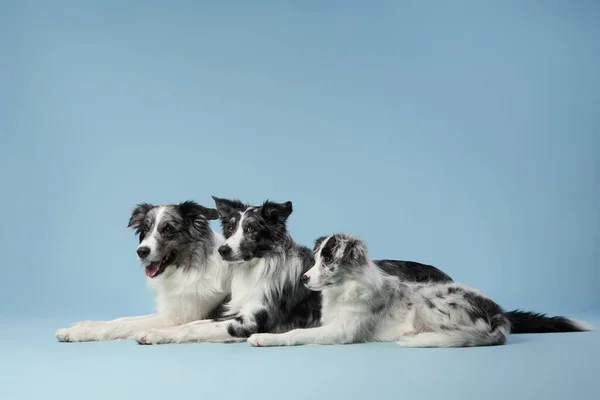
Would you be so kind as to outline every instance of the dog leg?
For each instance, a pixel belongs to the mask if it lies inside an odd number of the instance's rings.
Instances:
[[[248,341],[252,346],[259,347],[284,346],[306,345],[311,344],[328,345],[352,343],[351,336],[348,332],[342,332],[334,326],[322,326],[308,329],[298,329],[280,334],[272,334],[268,333],[254,334],[249,337]]]
[[[230,320],[208,323],[203,320],[193,322],[183,325],[160,329],[153,329],[139,333],[136,338],[139,344],[158,344],[179,343],[202,342],[216,342],[223,343],[244,341],[246,338],[238,338],[231,336],[228,332],[228,328],[232,320]]]
[[[159,328],[173,325],[172,321],[164,316],[156,314],[142,316],[121,318],[109,321],[85,321],[74,324],[72,327],[60,329],[56,331],[55,335],[58,340],[62,342],[76,342],[127,339],[133,339],[138,332],[154,328]]]

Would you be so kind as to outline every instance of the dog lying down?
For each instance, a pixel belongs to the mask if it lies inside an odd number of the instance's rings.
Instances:
[[[251,335],[247,341],[254,346],[284,346],[314,344],[343,344],[367,342],[387,342],[394,341],[404,347],[463,347],[501,345],[505,343],[510,332],[510,323],[501,307],[481,292],[456,283],[416,283],[402,282],[399,278],[388,275],[375,265],[369,256],[366,244],[357,237],[342,233],[318,239],[315,248],[315,265],[302,276],[302,282],[312,291],[322,291],[322,326],[308,329],[297,329],[281,334],[264,333]],[[591,330],[590,326],[579,322],[581,330]]]

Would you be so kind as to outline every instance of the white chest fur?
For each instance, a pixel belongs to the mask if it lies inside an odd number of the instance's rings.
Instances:
[[[170,267],[159,277],[152,279],[148,278],[148,285],[157,291],[156,306],[158,314],[168,315],[175,323],[185,323],[206,318],[210,311],[224,299],[230,291],[230,282],[227,265],[214,257],[205,266],[197,268],[189,267]]]

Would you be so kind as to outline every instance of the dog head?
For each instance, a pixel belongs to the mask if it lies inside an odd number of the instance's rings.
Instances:
[[[225,243],[219,248],[219,252],[224,260],[232,262],[241,262],[263,257],[281,245],[287,236],[286,222],[292,211],[292,202],[277,203],[266,200],[261,206],[252,206],[246,205],[237,200],[221,199],[213,196],[222,225],[223,233],[226,239]]]
[[[217,219],[218,215],[215,209],[206,208],[192,201],[187,201],[182,203],[157,206],[145,203],[140,204],[134,209],[129,221],[128,227],[133,228],[139,236],[140,243],[136,251],[140,260],[145,266],[146,275],[151,278],[155,278],[164,272],[169,266],[177,264],[191,249],[193,245],[200,243],[207,247],[213,239],[208,221]]]
[[[347,280],[360,275],[363,271],[368,261],[368,251],[365,243],[356,237],[348,234],[341,233],[326,237],[321,237],[316,241],[314,249],[315,263],[313,267],[303,275],[301,279],[305,286],[311,290],[318,291],[343,284]]]

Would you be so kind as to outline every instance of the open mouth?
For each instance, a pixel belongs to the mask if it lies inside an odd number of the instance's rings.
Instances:
[[[149,278],[154,278],[160,275],[175,259],[177,255],[177,250],[172,250],[164,257],[161,260],[152,262],[145,264],[145,273]]]

